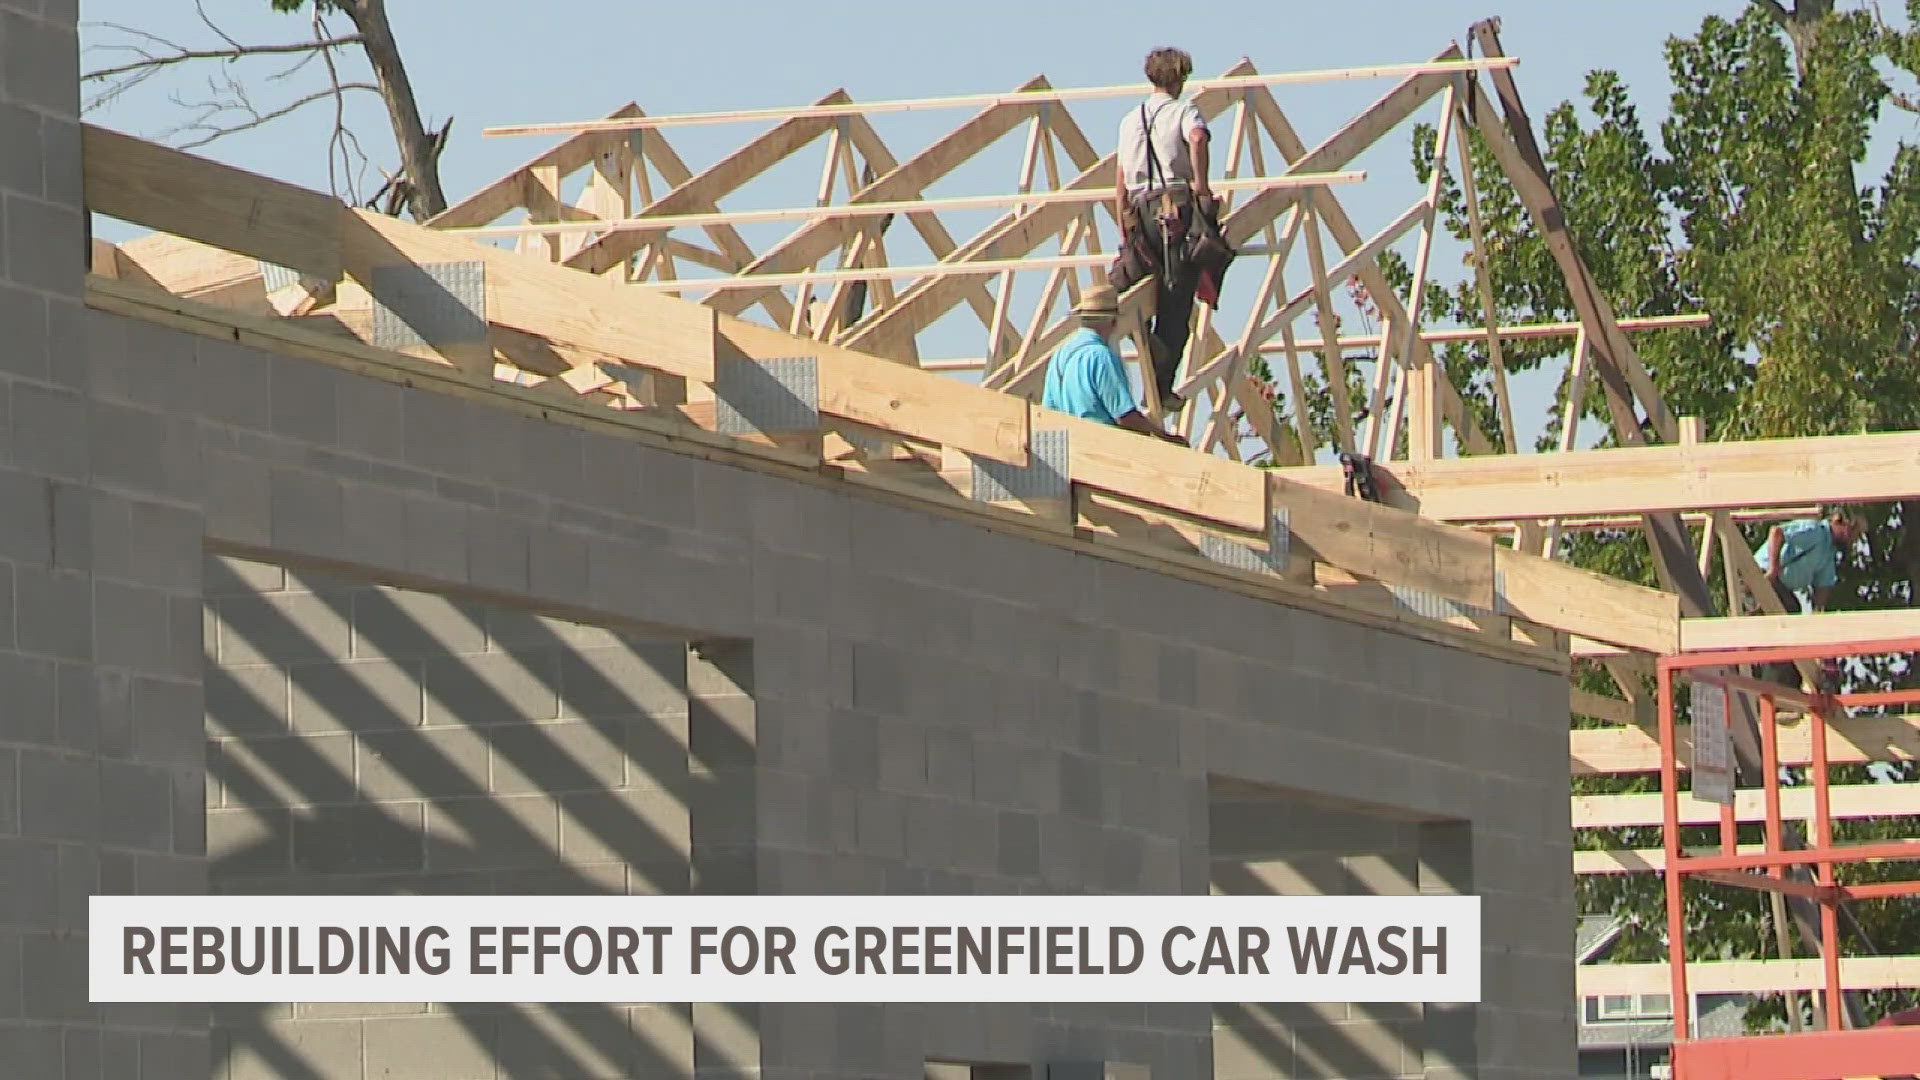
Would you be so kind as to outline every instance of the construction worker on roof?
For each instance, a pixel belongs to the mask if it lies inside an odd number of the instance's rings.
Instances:
[[[1766,540],[1753,554],[1787,613],[1824,610],[1833,587],[1837,584],[1839,563],[1846,550],[1864,533],[1864,522],[1858,515],[1836,507],[1824,518],[1799,519],[1771,527]],[[1778,664],[1766,669],[1772,681],[1793,685],[1800,681],[1794,664]],[[1838,664],[1830,661],[1822,664],[1818,689],[1829,693],[1838,688]]]
[[[1042,403],[1044,407],[1186,445],[1186,439],[1158,428],[1138,409],[1124,365],[1109,340],[1118,318],[1117,294],[1109,285],[1090,285],[1073,310],[1081,326],[1062,344],[1049,361]]]
[[[1155,387],[1163,409],[1180,405],[1173,392],[1175,377],[1187,344],[1194,299],[1200,276],[1186,255],[1187,239],[1194,228],[1196,209],[1211,220],[1217,212],[1208,179],[1210,131],[1197,106],[1180,98],[1193,66],[1189,53],[1175,48],[1156,48],[1145,57],[1145,75],[1156,91],[1122,118],[1118,133],[1115,211],[1124,235],[1122,253],[1109,273],[1109,282],[1119,294],[1150,273],[1157,277],[1156,305],[1148,340]]]
[[[1859,516],[1836,507],[1827,517],[1794,520],[1772,528],[1762,546],[1753,553],[1784,607],[1791,613],[1798,610],[1823,611],[1831,589],[1837,584],[1839,562],[1842,555],[1863,532],[1863,524]]]

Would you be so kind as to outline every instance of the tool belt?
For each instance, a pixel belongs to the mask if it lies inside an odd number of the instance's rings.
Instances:
[[[1122,245],[1108,273],[1109,282],[1120,294],[1148,275],[1160,274],[1163,284],[1197,281],[1199,299],[1217,307],[1218,291],[1227,268],[1237,254],[1219,229],[1217,200],[1197,198],[1187,179],[1165,174],[1152,144],[1152,121],[1142,104],[1140,114],[1147,157],[1148,188],[1128,194],[1121,207]]]

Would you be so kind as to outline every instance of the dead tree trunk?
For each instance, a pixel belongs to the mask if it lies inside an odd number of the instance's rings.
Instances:
[[[338,6],[355,24],[387,107],[406,185],[406,206],[417,220],[424,220],[446,209],[447,205],[437,166],[442,143],[436,134],[427,130],[422,122],[408,75],[386,14],[385,0],[344,0]]]

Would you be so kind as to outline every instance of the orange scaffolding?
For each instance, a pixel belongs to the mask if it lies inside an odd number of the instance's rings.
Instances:
[[[1920,637],[1823,646],[1732,649],[1663,657],[1657,667],[1666,902],[1674,1013],[1673,1077],[1677,1080],[1845,1080],[1862,1077],[1902,1076],[1920,1071],[1920,1027],[1893,1026],[1844,1031],[1838,924],[1839,905],[1847,900],[1920,895],[1920,879],[1842,886],[1835,879],[1836,864],[1886,859],[1920,859],[1920,839],[1834,845],[1830,809],[1828,725],[1843,708],[1920,704],[1920,689],[1851,694],[1812,693],[1736,673],[1740,666],[1920,652]],[[1806,898],[1818,904],[1827,1031],[1704,1040],[1690,1040],[1683,889],[1687,877]],[[1763,850],[1742,852],[1736,847],[1737,813],[1731,796],[1721,802],[1719,854],[1687,856],[1680,829],[1675,683],[1682,672],[1695,684],[1695,694],[1721,692],[1726,706],[1736,692],[1758,700],[1765,829]],[[1777,705],[1788,701],[1805,708],[1811,741],[1812,829],[1807,846],[1789,850],[1783,842]],[[1723,734],[1701,729],[1701,716],[1727,723],[1733,709],[1702,709],[1696,704],[1694,738],[1697,790],[1702,744]],[[1812,882],[1790,878],[1789,867],[1812,866]]]

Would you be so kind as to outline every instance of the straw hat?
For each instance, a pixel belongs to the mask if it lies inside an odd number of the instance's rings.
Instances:
[[[1089,286],[1084,290],[1079,301],[1073,309],[1076,315],[1113,317],[1118,315],[1118,301],[1116,292],[1109,284],[1098,283]]]

